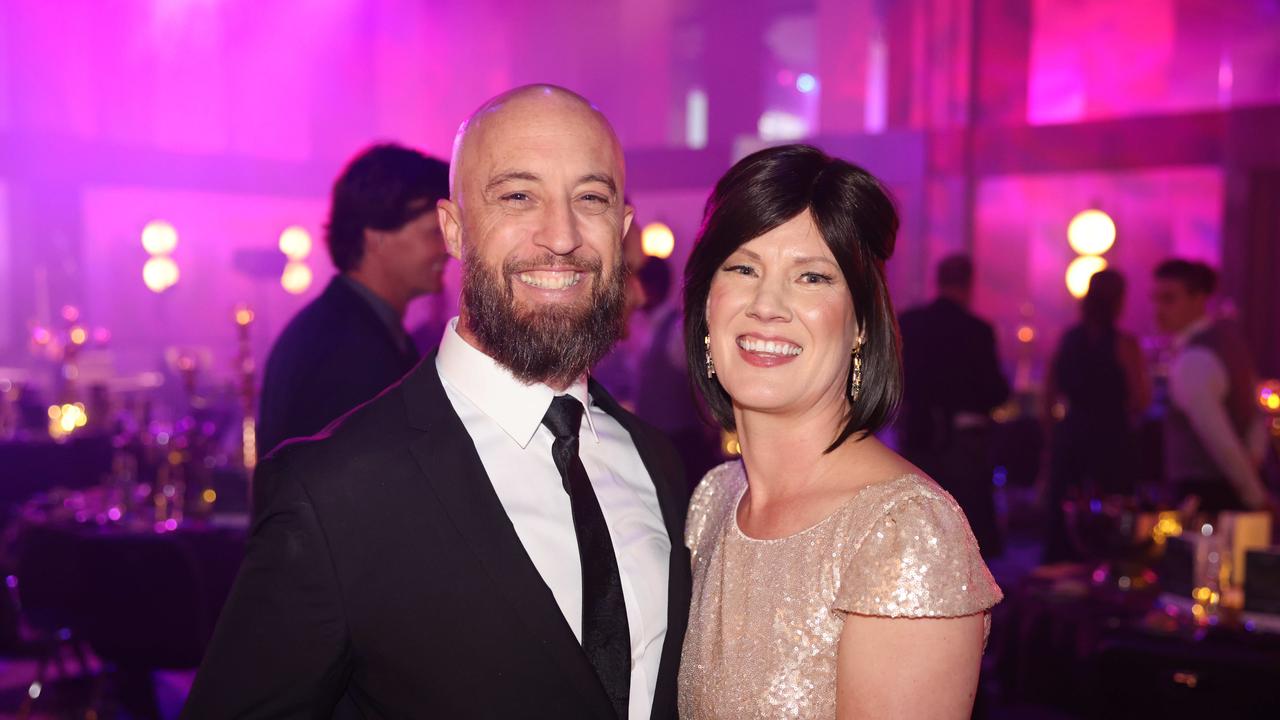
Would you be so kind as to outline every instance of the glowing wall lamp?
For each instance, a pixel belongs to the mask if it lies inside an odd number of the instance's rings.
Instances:
[[[310,287],[313,278],[311,270],[303,261],[290,261],[286,265],[281,277],[281,285],[288,292],[292,294],[300,294],[304,292]]]
[[[1113,221],[1106,213],[1096,209],[1090,209],[1078,213],[1069,223],[1067,232],[1069,245],[1077,254],[1101,256],[1113,247],[1116,237],[1116,227]]]
[[[143,268],[143,282],[152,292],[162,293],[177,283],[179,279],[179,272],[177,264],[170,256],[178,244],[178,234],[173,225],[163,220],[153,220],[145,225],[141,234],[141,240],[143,247],[150,256]]]
[[[295,225],[285,228],[279,237],[278,246],[280,250],[288,259],[280,280],[282,287],[291,294],[301,294],[309,288],[314,277],[305,262],[312,249],[312,238],[304,228]]]
[[[179,269],[175,261],[166,256],[153,256],[146,261],[143,270],[143,279],[148,289],[156,293],[162,293],[177,283],[180,277]]]
[[[1114,221],[1103,211],[1096,209],[1087,209],[1075,215],[1068,224],[1067,237],[1069,245],[1079,255],[1068,266],[1066,274],[1066,285],[1071,295],[1079,300],[1087,294],[1091,277],[1107,267],[1107,262],[1102,256],[1114,246],[1116,238],[1116,227]]]
[[[1102,257],[1086,255],[1075,258],[1068,267],[1066,274],[1066,285],[1071,295],[1078,299],[1082,298],[1087,294],[1092,276],[1107,267],[1107,261]]]
[[[313,243],[310,233],[300,226],[291,226],[283,230],[279,238],[279,248],[282,253],[291,260],[298,261],[306,259],[311,252]]]
[[[149,255],[168,255],[172,253],[178,242],[178,235],[174,225],[162,220],[153,220],[144,227],[141,234],[142,245]]]
[[[673,232],[668,226],[660,222],[653,222],[645,226],[642,231],[642,247],[645,255],[661,259],[669,257],[674,250],[675,240]]]

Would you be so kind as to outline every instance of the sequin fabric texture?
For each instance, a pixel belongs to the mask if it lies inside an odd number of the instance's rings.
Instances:
[[[831,515],[810,528],[779,540],[756,540],[740,532],[735,512],[747,486],[742,462],[736,460],[711,470],[696,490],[689,509],[686,538],[693,560],[693,596],[679,679],[680,715],[683,720],[770,718],[836,718],[836,650],[846,613],[893,617],[957,617],[986,611],[1003,597],[985,565],[962,511],[949,495],[928,478],[910,475],[866,486]]]

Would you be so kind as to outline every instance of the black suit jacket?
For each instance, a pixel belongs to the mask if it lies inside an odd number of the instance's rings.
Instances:
[[[339,276],[335,276],[323,292],[292,319],[274,343],[266,365],[256,430],[257,446],[261,455],[265,455],[286,439],[314,435],[340,416],[372,398],[405,375],[419,359],[416,350],[402,351],[392,334],[366,299],[362,297]]]
[[[272,482],[255,521],[248,551],[184,710],[183,718],[327,717],[344,691],[366,718],[612,718],[610,701],[551,593],[522,546],[466,430],[444,392],[432,354],[399,383],[313,439],[286,443],[259,468]],[[670,443],[592,383],[594,400],[628,430],[654,483],[671,544],[667,629],[654,701],[653,718],[676,718],[676,677],[690,598],[690,558],[682,539],[687,500],[682,469]]]
[[[995,334],[991,325],[950,300],[939,299],[930,304],[907,311],[900,317],[904,378],[903,417],[903,446],[908,459],[917,458],[945,443],[955,414],[961,412],[985,415],[1008,399],[1009,387],[998,362]]]

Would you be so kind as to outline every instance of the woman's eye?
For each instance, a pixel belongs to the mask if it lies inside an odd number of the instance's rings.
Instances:
[[[814,272],[803,273],[801,277],[802,281],[807,284],[830,284],[834,279],[830,276],[825,274]]]
[[[755,275],[755,270],[753,267],[745,265],[733,265],[731,266],[726,266],[722,271],[729,273],[750,276]]]

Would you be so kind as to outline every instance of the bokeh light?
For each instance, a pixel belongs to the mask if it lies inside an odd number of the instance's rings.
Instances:
[[[278,246],[281,252],[291,260],[296,261],[303,260],[309,256],[313,245],[310,233],[302,227],[294,225],[287,228],[280,234]]]
[[[660,222],[653,222],[646,225],[642,231],[642,247],[645,255],[662,259],[668,258],[672,254],[675,244],[674,234],[670,227]]]
[[[1087,293],[1092,276],[1107,267],[1107,261],[1101,257],[1090,255],[1078,257],[1069,264],[1066,274],[1066,286],[1071,295],[1078,299],[1083,298]]]
[[[286,266],[281,277],[281,285],[288,292],[292,294],[300,294],[305,292],[310,286],[312,282],[312,273],[310,269],[305,263],[298,261],[289,261]]]
[[[85,328],[77,326],[70,329],[69,337],[72,343],[76,345],[83,345],[88,339],[88,334]]]
[[[1035,329],[1028,325],[1022,325],[1017,332],[1017,337],[1020,342],[1025,343],[1031,343],[1035,338]]]
[[[242,305],[238,305],[234,312],[234,318],[237,325],[246,326],[252,323],[255,316],[253,311],[248,306]]]
[[[173,252],[178,242],[178,234],[174,225],[162,220],[153,220],[143,228],[141,238],[144,249],[152,256],[167,255]]]
[[[1112,248],[1116,239],[1116,227],[1112,219],[1105,212],[1095,209],[1089,209],[1079,213],[1070,221],[1067,231],[1068,241],[1072,249],[1080,255],[1102,255]]]
[[[816,77],[809,73],[800,73],[796,79],[796,89],[803,93],[809,93],[815,90],[817,86],[817,81]]]
[[[179,267],[170,257],[160,256],[150,258],[143,267],[143,279],[148,289],[156,293],[162,293],[177,283],[179,279]]]
[[[1276,379],[1269,379],[1262,382],[1259,387],[1258,394],[1258,400],[1259,404],[1264,411],[1273,414],[1280,414],[1280,380]]]
[[[49,433],[52,438],[60,440],[65,438],[78,429],[85,427],[87,423],[87,415],[84,404],[79,403],[72,404],[53,405],[48,408],[49,424]]]

